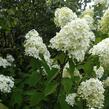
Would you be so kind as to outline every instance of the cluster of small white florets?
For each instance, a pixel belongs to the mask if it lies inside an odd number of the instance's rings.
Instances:
[[[84,15],[82,18],[86,20],[90,28],[93,29],[95,27],[93,25],[94,21],[93,17],[92,17],[88,15]]]
[[[48,62],[50,57],[50,55],[49,51],[48,51],[46,46],[43,42],[42,38],[39,36],[38,32],[34,29],[30,31],[26,34],[25,38],[26,38],[24,46],[25,48],[25,54],[29,56],[31,56],[37,59],[41,59],[40,56],[41,55],[43,55],[45,60]]]
[[[59,51],[63,51],[64,53],[68,53],[69,57],[75,59],[77,59],[77,61],[83,61],[84,59],[84,57],[86,52],[90,46],[91,41],[93,40],[93,41],[95,40],[95,36],[88,26],[86,21],[83,19],[78,18],[74,20],[73,20],[61,29],[59,33],[57,33],[55,37],[50,40],[51,46],[50,44],[51,48],[54,48],[58,50]]]
[[[102,77],[104,73],[104,69],[101,65],[98,69],[97,66],[94,66],[94,70],[97,78],[99,79],[102,78]]]
[[[61,8],[57,8],[55,12],[55,16],[54,20],[55,24],[59,27],[64,27],[67,23],[72,21],[73,20],[77,18],[77,16],[72,10],[67,7],[63,7]]]
[[[86,10],[82,12],[81,17],[81,18],[86,20],[90,28],[93,29],[94,27],[93,23],[94,23],[93,15],[94,15],[93,9],[86,9]]]
[[[3,93],[10,93],[12,88],[14,87],[14,79],[12,77],[6,76],[5,76],[1,74],[0,77],[0,91]]]
[[[77,95],[76,93],[70,93],[72,94],[68,94],[66,97],[65,101],[70,105],[73,107],[75,103],[75,99]]]
[[[7,68],[5,67],[11,66],[11,63],[7,61],[8,60],[1,57],[0,58],[0,67]]]
[[[94,10],[89,8],[87,9],[86,9],[81,13],[81,17],[82,16],[88,15],[92,17],[94,16]]]
[[[102,109],[102,108],[104,105],[104,94],[105,88],[104,90],[103,85],[101,81],[97,79],[93,78],[89,78],[91,79],[84,81],[86,82],[81,82],[80,86],[78,87],[78,91],[77,92],[78,96],[84,100],[86,100],[87,105],[89,108],[93,108]]]
[[[100,29],[99,27],[100,31],[101,31],[106,34],[109,34],[109,7],[105,12],[103,16],[99,22],[100,22]]]
[[[101,66],[105,67],[103,68],[108,68],[109,64],[109,38],[107,38],[103,40],[96,45],[92,46],[94,47],[90,49],[89,53],[93,54],[91,55],[95,55],[99,56],[99,58]]]
[[[11,63],[13,63],[15,60],[13,56],[9,54],[6,56],[6,60]]]

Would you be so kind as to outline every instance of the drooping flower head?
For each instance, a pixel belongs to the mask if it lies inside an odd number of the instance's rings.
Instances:
[[[63,7],[61,8],[57,8],[55,12],[55,16],[54,20],[55,24],[59,27],[63,27],[64,26],[68,23],[77,18],[77,16],[72,10],[67,7]]]
[[[77,60],[78,61],[83,61],[84,59],[85,54],[88,49],[90,46],[90,44],[93,39],[94,42],[95,38],[95,37],[93,33],[90,29],[89,25],[87,24],[86,20],[78,18],[74,20],[73,20],[61,29],[59,33],[57,33],[55,37],[54,37],[50,40],[50,44],[51,48],[54,48],[58,50],[58,51],[62,51],[69,54],[67,55],[72,58]]]
[[[48,63],[50,56],[49,51],[48,51],[46,46],[43,42],[42,38],[39,36],[38,32],[34,29],[30,31],[26,34],[25,38],[26,36],[25,45],[24,43],[25,50],[25,54],[29,56],[31,56],[37,59],[40,59],[40,54],[44,56],[45,59]]]

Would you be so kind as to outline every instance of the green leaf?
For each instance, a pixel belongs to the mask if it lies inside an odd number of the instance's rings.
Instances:
[[[14,9],[8,9],[7,12],[9,15],[14,15],[15,14]]]
[[[46,61],[44,59],[40,61],[42,62],[41,63],[47,73],[50,73],[50,68]]]
[[[41,65],[41,63],[38,59],[32,58],[31,59],[31,63],[30,61],[32,69],[34,70],[38,69]]]
[[[27,106],[22,109],[31,109]]]
[[[48,82],[51,82],[55,77],[56,79],[56,75],[57,76],[59,72],[58,73],[58,69],[54,68],[52,68],[50,72],[49,74],[48,72],[47,80],[48,78]]]
[[[44,99],[44,97],[43,93],[34,91],[31,91],[26,94],[29,95],[30,99],[30,105],[33,106],[39,104],[40,101]]]
[[[23,90],[21,89],[16,88],[13,92],[12,96],[11,101],[13,104],[13,105],[18,104],[19,106],[22,102],[23,98],[22,96]]]
[[[72,81],[70,78],[65,78],[63,79],[62,80],[62,84],[66,93],[66,94],[70,93],[70,90],[71,92],[73,82]]]
[[[56,59],[60,61],[61,64],[63,64],[65,60],[65,56],[66,57],[64,53],[62,51],[60,54],[56,56]]]
[[[40,79],[41,79],[41,76],[37,71],[33,71],[32,73],[26,81],[26,83],[30,85],[31,86],[35,86]]]
[[[52,83],[47,84],[47,85],[44,92],[45,96],[47,96],[55,92],[57,87],[57,84],[54,82]]]
[[[67,104],[65,100],[66,96],[64,92],[65,91],[61,92],[60,96],[59,97],[59,101],[61,108],[59,109],[70,109],[70,105]]]
[[[72,59],[70,59],[69,62],[69,69],[68,70],[72,78],[74,78],[74,74],[73,73],[75,69],[75,67],[76,67],[72,61]]]
[[[85,65],[84,63],[83,67],[85,74],[85,78],[89,77],[87,78],[91,77],[94,77],[95,75],[93,71],[93,67],[95,66],[99,66],[100,62],[99,64],[99,58],[96,56],[90,56],[87,60],[89,61],[85,62]]]

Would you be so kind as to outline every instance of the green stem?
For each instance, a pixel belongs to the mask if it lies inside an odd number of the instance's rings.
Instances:
[[[62,83],[61,85],[63,71],[64,67],[66,64],[67,63],[66,56],[65,56],[63,64],[58,60],[58,61],[60,65],[60,71],[58,77],[58,82],[57,80],[58,84],[57,90],[56,99],[53,106],[55,106],[56,103],[57,105],[58,101],[58,100],[61,89]],[[53,107],[53,108],[54,108],[55,107]]]

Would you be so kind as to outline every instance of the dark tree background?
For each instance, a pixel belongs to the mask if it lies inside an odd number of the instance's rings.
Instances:
[[[44,40],[45,43],[47,43],[51,37],[53,37],[58,29],[55,25],[53,20],[54,16],[54,12],[56,8],[64,6],[66,6],[70,8],[75,12],[77,12],[77,9],[80,9],[81,5],[81,0],[65,0],[67,1],[61,0],[1,0],[0,5],[0,22],[1,30],[0,28],[1,34],[0,33],[1,40],[3,37],[7,37],[4,39],[9,39],[9,43],[3,44],[0,45],[2,47],[12,47],[16,46],[16,42],[18,44],[20,44],[21,40],[28,31],[34,28],[35,29],[39,32],[40,36],[42,36]],[[91,0],[86,0],[86,3],[90,1]],[[1,41],[0,39],[1,43],[4,43]],[[11,40],[11,44],[10,42]]]

